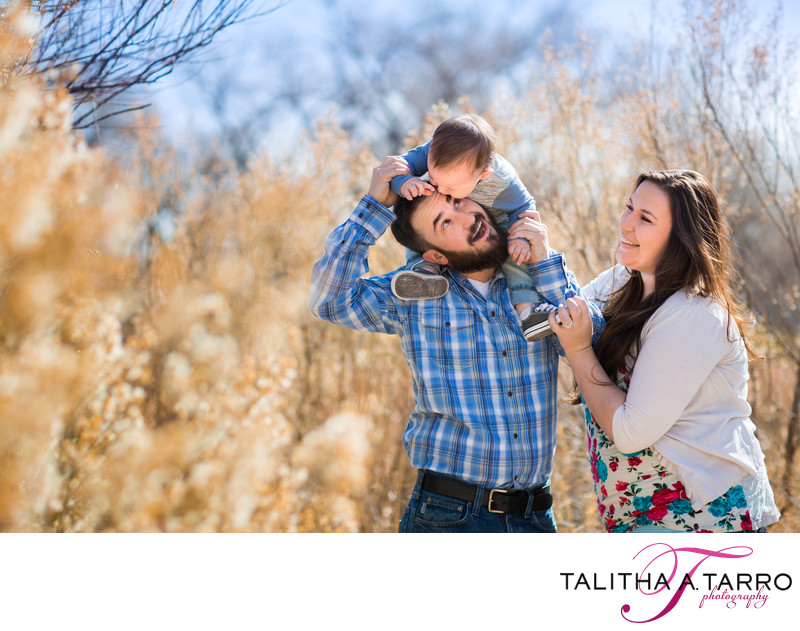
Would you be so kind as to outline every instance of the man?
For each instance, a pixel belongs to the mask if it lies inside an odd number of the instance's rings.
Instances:
[[[413,379],[415,406],[402,439],[412,464],[420,473],[399,529],[403,532],[556,532],[549,485],[556,437],[556,398],[558,347],[555,336],[526,343],[500,267],[507,254],[507,237],[481,206],[469,200],[459,200],[439,194],[398,202],[394,213],[387,208],[397,199],[388,186],[392,177],[408,171],[406,163],[392,156],[375,169],[369,189],[347,221],[332,232],[325,243],[325,254],[313,267],[309,308],[317,317],[354,329],[398,335]],[[408,302],[394,296],[391,286],[393,273],[366,279],[368,250],[390,226],[400,243],[421,253],[426,260],[443,266],[451,290],[441,299]],[[561,254],[550,251],[545,230],[534,211],[511,227],[510,237],[527,239],[531,245],[530,269],[538,291],[551,304],[560,304],[580,291]],[[598,337],[603,321],[596,308],[591,313]]]

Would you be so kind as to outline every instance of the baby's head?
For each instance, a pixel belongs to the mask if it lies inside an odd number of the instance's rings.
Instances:
[[[469,114],[450,118],[439,125],[434,132],[428,154],[428,171],[431,184],[437,187],[439,192],[457,199],[468,197],[478,182],[490,175],[495,151],[495,133],[488,121],[477,115]]]

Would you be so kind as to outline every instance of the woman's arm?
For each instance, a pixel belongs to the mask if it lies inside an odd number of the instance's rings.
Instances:
[[[615,386],[602,368],[587,341],[586,305],[575,300],[558,309],[563,325],[556,324],[551,314],[551,325],[558,336],[584,398],[596,421],[623,453],[633,453],[653,444],[672,427],[730,346],[727,333],[727,318],[725,312],[708,300],[699,297],[687,298],[682,294],[675,297],[676,304],[665,303],[645,325],[641,344],[627,394]]]
[[[614,441],[613,430],[614,413],[626,402],[626,394],[617,387],[601,366],[592,347],[592,323],[591,314],[587,302],[581,298],[571,298],[558,308],[558,323],[554,313],[550,315],[551,327],[558,337],[581,393],[596,421],[610,439]]]
[[[710,299],[699,297],[688,298],[681,292],[668,300],[646,323],[642,335],[642,342],[631,378],[625,405],[614,415],[613,424],[616,445],[624,453],[632,453],[655,443],[678,421],[720,361],[732,347],[728,337],[728,320],[726,311]],[[708,415],[719,417],[719,408],[707,410]]]

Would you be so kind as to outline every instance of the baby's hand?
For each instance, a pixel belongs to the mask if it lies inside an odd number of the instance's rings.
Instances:
[[[527,262],[531,264],[544,260],[549,257],[549,243],[546,225],[541,222],[539,212],[535,211],[524,211],[520,213],[519,218],[515,223],[511,225],[508,231],[509,243],[516,238],[522,238],[528,242],[530,249],[530,253]]]
[[[531,250],[529,242],[527,240],[520,238],[511,238],[508,243],[508,248],[509,256],[518,264],[527,263],[531,254]]]
[[[415,197],[422,195],[430,195],[436,190],[431,184],[417,177],[413,177],[404,182],[400,190],[401,195],[408,200],[411,200]]]

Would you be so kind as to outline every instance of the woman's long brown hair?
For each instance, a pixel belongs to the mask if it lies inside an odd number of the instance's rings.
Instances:
[[[630,281],[612,295],[603,312],[607,325],[597,343],[595,351],[599,361],[613,381],[629,355],[636,354],[644,324],[663,303],[677,291],[695,292],[703,296],[711,296],[726,309],[730,328],[730,318],[734,320],[743,339],[751,362],[759,357],[746,335],[745,331],[750,320],[733,291],[734,274],[728,225],[721,210],[717,194],[711,184],[702,174],[689,170],[646,171],[638,177],[634,190],[644,182],[652,182],[668,195],[672,217],[672,229],[665,251],[655,269],[655,292],[643,299],[644,287],[640,274],[632,269]]]

